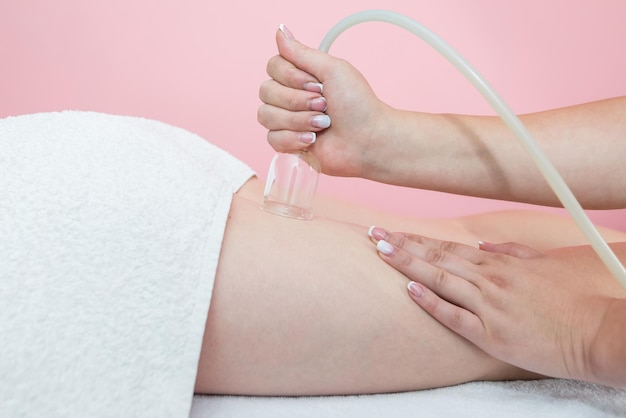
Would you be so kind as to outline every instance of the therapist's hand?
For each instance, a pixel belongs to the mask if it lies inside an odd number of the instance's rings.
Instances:
[[[518,244],[481,244],[479,249],[457,243],[441,241],[404,233],[389,233],[380,228],[374,228],[371,235],[378,240],[377,248],[381,258],[415,282],[409,283],[409,294],[414,301],[442,324],[470,341],[494,357],[524,369],[549,376],[602,382],[596,371],[605,351],[599,350],[597,339],[600,328],[618,325],[602,323],[613,301],[625,302],[612,296],[623,295],[623,290],[602,266],[590,246],[570,247],[542,253]],[[609,334],[609,349],[616,344],[611,336],[613,331]]]
[[[385,158],[385,154],[401,150],[402,144],[392,145],[394,119],[396,111],[377,98],[364,78],[352,65],[345,61],[304,45],[295,40],[288,29],[277,31],[276,38],[279,54],[271,58],[266,68],[271,79],[261,85],[259,95],[264,104],[258,109],[258,121],[269,130],[267,140],[275,150],[281,152],[308,148],[319,158],[323,173],[339,176],[354,176],[370,178],[378,171],[387,169],[390,158]]]

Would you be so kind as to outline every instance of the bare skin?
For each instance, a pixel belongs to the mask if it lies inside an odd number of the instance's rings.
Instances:
[[[527,213],[495,213],[453,220],[423,220],[403,218],[332,200],[321,198],[316,202],[314,221],[297,221],[269,214],[259,209],[263,184],[253,178],[234,197],[223,243],[196,381],[196,393],[267,395],[303,395],[377,393],[423,389],[476,380],[524,379],[538,376],[495,359],[439,323],[406,296],[407,277],[380,259],[367,234],[370,225],[375,224],[475,246],[478,240],[496,242],[517,241],[541,250],[586,243],[584,239],[569,220],[550,215]],[[624,234],[604,230],[606,238],[612,241],[625,240]]]
[[[414,301],[435,319],[497,358],[527,370],[558,377],[570,377],[618,387],[626,386],[626,338],[621,331],[626,315],[626,298],[590,246],[583,242],[577,248],[573,242],[553,246],[570,229],[551,224],[539,229],[546,217],[516,214],[482,217],[462,221],[467,229],[491,244],[464,246],[462,241],[383,224],[390,231],[407,231],[393,234],[381,228],[375,232],[382,259],[414,281],[408,288]],[[546,205],[561,205],[508,128],[498,117],[411,112],[394,109],[378,99],[361,74],[349,63],[299,43],[284,25],[275,35],[279,53],[268,61],[267,71],[271,79],[262,84],[259,93],[264,104],[259,108],[258,121],[268,129],[268,143],[278,151],[307,148],[316,155],[325,173],[342,176],[356,176],[398,185]],[[626,150],[625,96],[519,116],[574,192],[581,205],[589,209],[626,208],[625,167],[620,158]],[[495,240],[486,237],[495,227],[505,231],[512,226],[516,229]],[[626,243],[612,245],[623,261],[626,257]],[[555,237],[532,246],[537,237]],[[314,123],[321,118],[328,118],[324,126]]]
[[[268,60],[267,73],[272,78],[261,85],[259,94],[263,103],[258,112],[259,122],[268,129],[268,143],[278,151],[307,148],[317,156],[325,173],[337,176],[355,176],[386,183],[452,193],[553,206],[561,206],[559,201],[509,128],[497,116],[484,116],[422,113],[395,109],[378,99],[361,73],[348,62],[302,44],[295,40],[291,34],[277,31],[276,38],[279,54]],[[626,96],[609,99],[519,116],[584,207],[590,209],[612,209],[626,207],[626,166],[621,162],[626,149]],[[320,128],[312,121],[325,114],[333,121],[329,128]],[[317,141],[312,144],[309,135],[315,132]],[[322,99],[327,107],[319,106]]]
[[[408,286],[409,294],[416,303],[440,322],[495,357],[522,368],[555,377],[583,380],[621,388],[626,387],[626,338],[622,332],[626,300],[626,291],[613,277],[589,245],[563,247],[543,252],[512,242],[501,244],[483,243],[478,248],[452,242],[436,240],[412,234],[390,233],[381,228],[373,228],[371,234],[378,242],[381,258],[415,281]],[[626,243],[613,243],[612,247],[618,257],[626,260]]]

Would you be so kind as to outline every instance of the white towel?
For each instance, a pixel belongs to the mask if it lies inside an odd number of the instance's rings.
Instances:
[[[186,416],[190,410],[199,353],[224,229],[233,193],[254,173],[244,164],[189,132],[154,121],[86,112],[65,112],[21,116],[0,120],[0,417],[34,416],[57,417]]]
[[[233,418],[237,417],[256,418],[341,418],[348,417],[371,418],[457,418],[461,417],[492,418],[540,417],[553,418],[605,418],[626,416],[626,391],[582,382],[556,379],[531,381],[493,382],[478,382],[437,389],[404,393],[354,396],[308,397],[289,398],[277,397],[194,396],[191,418]]]

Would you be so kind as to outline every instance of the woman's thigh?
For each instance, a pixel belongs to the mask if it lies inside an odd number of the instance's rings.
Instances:
[[[407,279],[379,259],[366,233],[367,228],[320,219],[310,222],[295,221],[266,214],[258,210],[258,203],[235,198],[225,238],[208,317],[195,390],[201,393],[268,395],[299,395],[373,393],[422,389],[481,379],[503,379],[529,377],[527,373],[495,360],[443,327],[414,304],[406,294]]]

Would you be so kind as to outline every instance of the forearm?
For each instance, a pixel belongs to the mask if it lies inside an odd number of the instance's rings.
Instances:
[[[409,112],[397,112],[394,126],[390,128],[397,153],[376,170],[371,171],[375,180],[407,186],[475,196],[558,206],[559,202],[530,157],[510,130],[498,117],[490,117],[455,115],[437,115]],[[626,97],[622,97],[565,108],[519,116],[585,208],[593,209],[626,207],[626,165],[622,162],[626,151]],[[376,155],[385,155],[389,150],[378,150]]]

